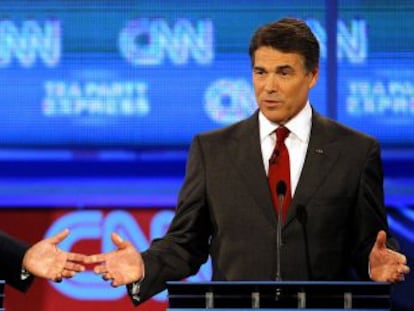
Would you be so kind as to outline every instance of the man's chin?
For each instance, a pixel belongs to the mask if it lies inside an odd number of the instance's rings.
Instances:
[[[285,124],[287,120],[287,117],[280,109],[271,107],[267,107],[263,109],[261,109],[261,110],[264,116],[270,121],[282,125],[280,124]]]

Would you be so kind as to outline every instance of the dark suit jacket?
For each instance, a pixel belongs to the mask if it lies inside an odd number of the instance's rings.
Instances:
[[[11,237],[5,233],[0,231],[0,279],[5,280],[7,285],[8,284],[21,291],[26,291],[29,287],[31,283],[33,278],[31,277],[25,280],[21,280],[21,274],[22,264],[23,258],[25,253],[29,247],[23,243]]]
[[[277,219],[273,206],[262,159],[259,134],[258,115],[257,111],[253,116],[232,126],[195,137],[190,150],[185,181],[180,192],[176,213],[166,237],[153,241],[149,250],[143,253],[146,274],[141,286],[141,302],[165,288],[165,281],[182,279],[197,272],[201,264],[211,255],[213,268],[213,280],[276,280],[276,237]],[[349,278],[351,269],[357,272],[360,278],[368,280],[368,256],[379,230],[388,230],[383,195],[383,178],[379,146],[375,139],[345,127],[313,112],[311,135],[304,166],[282,231],[281,274],[283,280],[345,280]]]

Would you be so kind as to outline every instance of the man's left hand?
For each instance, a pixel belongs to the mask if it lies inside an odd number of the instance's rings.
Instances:
[[[386,241],[387,237],[385,231],[380,231],[377,236],[376,241],[370,253],[369,260],[370,272],[370,276],[373,281],[378,281],[395,283],[397,282],[404,281],[405,275],[409,273],[410,269],[407,264],[406,256],[397,252],[387,248]]]

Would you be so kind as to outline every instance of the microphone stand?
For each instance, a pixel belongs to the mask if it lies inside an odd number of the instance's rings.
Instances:
[[[277,265],[276,268],[276,281],[282,281],[281,272],[281,258],[282,236],[282,223],[283,207],[284,199],[286,192],[286,183],[281,179],[276,186],[276,192],[279,202],[279,207],[277,215],[276,246]],[[281,287],[276,288],[275,299],[276,301],[280,301],[282,297]]]
[[[276,281],[282,281],[281,272],[281,267],[280,260],[281,262],[281,257],[282,237],[281,239],[282,233],[282,213],[283,207],[284,197],[283,193],[278,195],[279,203],[279,211],[277,217],[277,222],[276,243],[276,255],[277,259],[276,276]]]
[[[276,188],[276,192],[279,202],[279,206],[277,218],[277,230],[276,235],[277,233],[276,242],[277,252],[276,254],[277,258],[276,277],[276,281],[280,281],[282,280],[281,275],[281,269],[280,264],[281,258],[282,236],[282,223],[283,207],[284,199],[286,192],[286,183],[282,180],[281,180],[277,183]]]

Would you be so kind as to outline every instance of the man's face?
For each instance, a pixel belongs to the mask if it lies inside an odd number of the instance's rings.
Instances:
[[[303,58],[300,54],[294,53],[285,53],[270,47],[263,46],[257,49],[254,54],[253,77],[253,83],[255,91],[256,100],[261,111],[268,119],[281,125],[284,124],[296,115],[305,105],[308,99],[308,95],[310,90],[316,83],[319,73],[317,69],[309,73],[305,68]]]

